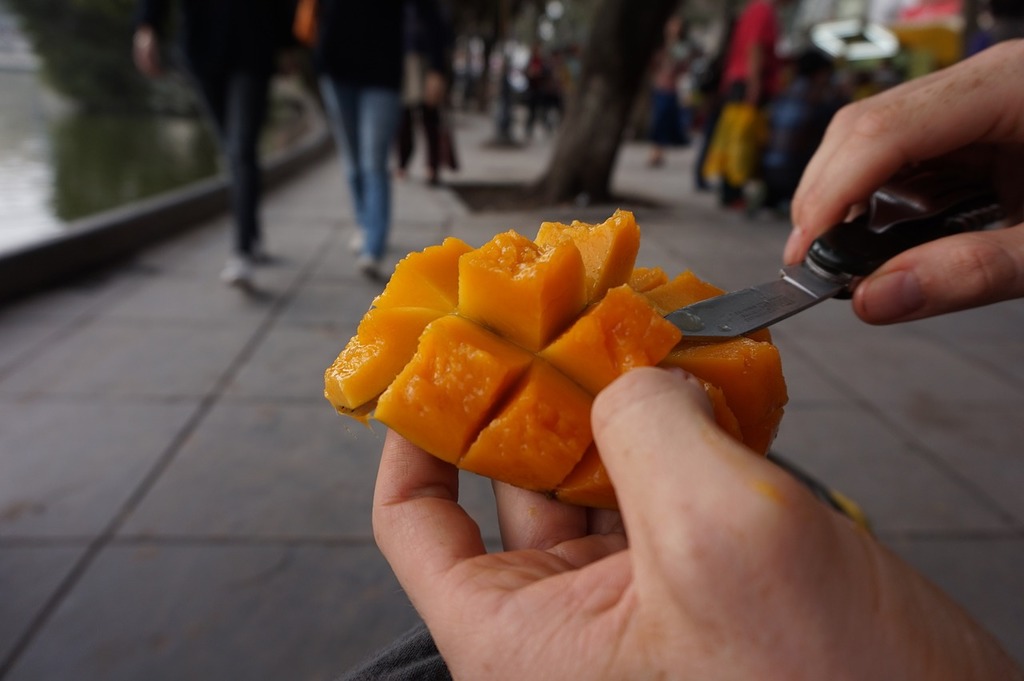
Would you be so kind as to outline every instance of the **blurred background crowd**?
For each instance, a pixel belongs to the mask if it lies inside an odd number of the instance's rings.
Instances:
[[[380,3],[351,10],[332,0],[316,2],[324,16],[317,34],[300,41],[292,29],[299,0],[197,2],[193,0],[0,0],[0,84],[6,101],[0,117],[0,202],[12,219],[0,229],[0,249],[12,248],[61,230],[69,222],[227,169],[236,180],[236,213],[247,226],[238,228],[234,252],[245,258],[223,273],[227,280],[247,276],[261,252],[255,151],[238,158],[219,107],[211,107],[212,77],[260,40],[275,60],[246,109],[267,97],[250,121],[261,133],[245,144],[263,154],[288,146],[307,129],[309,105],[326,112],[343,160],[363,231],[351,237],[365,274],[375,277],[386,238],[388,189],[392,177],[440,184],[460,170],[455,115],[481,115],[493,119],[495,145],[545,144],[556,148],[535,192],[542,203],[607,201],[618,144],[640,141],[650,144],[649,163],[702,191],[715,191],[724,209],[785,213],[798,179],[830,119],[842,105],[944,67],[1024,31],[1024,3],[1017,0],[660,0],[636,8],[625,0],[441,0]],[[367,119],[385,123],[374,128],[356,124],[354,86],[384,87],[388,95]],[[665,151],[692,144],[697,152],[691,168],[673,168]],[[270,6],[273,26],[242,30]],[[196,45],[212,36],[222,46],[212,52]],[[156,33],[139,34],[147,22]]]

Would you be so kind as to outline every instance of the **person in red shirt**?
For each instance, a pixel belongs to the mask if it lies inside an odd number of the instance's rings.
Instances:
[[[792,0],[751,0],[737,19],[727,50],[721,88],[726,102],[745,102],[758,107],[765,105],[778,91],[780,84],[781,61],[775,51],[780,32],[777,9],[787,4]],[[739,203],[742,199],[742,186],[736,186],[723,178],[721,182],[720,197],[722,205],[729,206]]]
[[[722,82],[723,91],[734,101],[741,100],[757,105],[765,104],[778,90],[781,62],[776,53],[776,45],[780,34],[776,8],[787,4],[790,0],[751,0],[738,18],[728,50]]]

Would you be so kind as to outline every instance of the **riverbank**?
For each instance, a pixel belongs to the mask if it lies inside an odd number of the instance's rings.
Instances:
[[[0,87],[5,105],[0,109],[0,216],[0,253],[70,230],[73,222],[218,175],[219,162],[215,140],[207,122],[187,105],[184,112],[123,110],[115,106],[100,110],[83,110],[45,85],[37,71],[0,71]],[[280,76],[273,81],[269,119],[261,141],[261,150],[268,156],[289,148],[307,128],[306,110],[317,106],[296,76]]]
[[[131,255],[143,248],[193,228],[204,220],[228,210],[228,183],[225,176],[220,174],[142,199],[42,231],[31,240],[0,253],[0,303],[68,280]],[[264,146],[276,150],[266,155],[264,166],[264,186],[269,192],[332,151],[333,147],[325,121],[313,98],[293,85],[288,100],[298,107],[296,123],[279,127]]]

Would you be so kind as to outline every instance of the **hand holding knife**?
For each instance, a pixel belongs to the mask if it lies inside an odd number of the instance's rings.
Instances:
[[[1005,215],[991,187],[947,171],[924,169],[900,174],[873,194],[866,211],[855,219],[836,225],[814,242],[803,263],[782,268],[780,279],[689,305],[665,316],[690,339],[725,339],[745,334],[771,325],[829,298],[848,297],[861,279],[901,252],[930,241],[955,234],[998,226]]]

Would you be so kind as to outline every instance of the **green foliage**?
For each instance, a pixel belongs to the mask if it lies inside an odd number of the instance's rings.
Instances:
[[[110,114],[61,116],[50,123],[49,134],[52,143],[53,191],[53,210],[60,219],[70,221],[215,175],[217,171],[217,151],[214,140],[206,126],[196,119]]]
[[[43,77],[49,85],[84,109],[94,111],[131,111],[158,108],[181,108],[182,94],[173,92],[181,86],[164,84],[154,87],[135,71],[131,54],[135,0],[7,0],[7,4],[21,18],[22,26],[31,39],[41,59]],[[166,106],[170,100],[178,103],[172,107]]]

